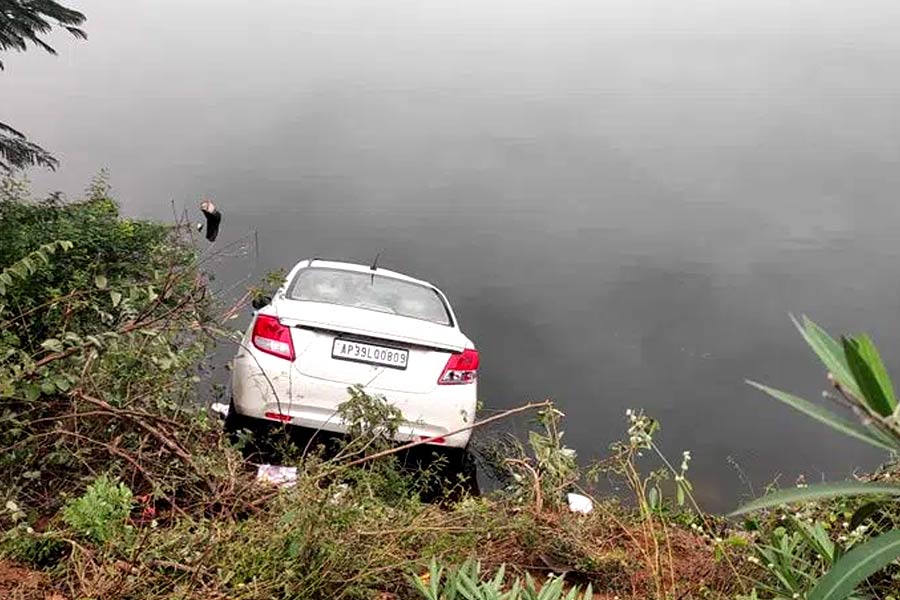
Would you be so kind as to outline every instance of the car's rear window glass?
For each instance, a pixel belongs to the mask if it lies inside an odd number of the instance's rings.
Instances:
[[[291,299],[349,306],[424,320],[443,325],[453,325],[449,313],[443,300],[433,288],[374,273],[367,273],[324,268],[307,268],[299,271],[289,288],[288,295]]]

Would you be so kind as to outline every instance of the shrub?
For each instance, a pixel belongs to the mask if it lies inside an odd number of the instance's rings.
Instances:
[[[83,495],[69,502],[63,509],[63,520],[77,535],[97,543],[102,544],[125,534],[127,519],[131,510],[132,492],[124,483],[111,479],[105,474],[99,477],[89,486]]]

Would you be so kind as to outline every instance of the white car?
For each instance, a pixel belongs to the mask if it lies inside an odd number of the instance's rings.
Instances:
[[[382,396],[402,412],[403,422],[398,431],[396,441],[424,440],[449,448],[466,448],[471,431],[449,434],[474,422],[479,354],[471,340],[462,333],[445,295],[432,284],[381,268],[315,259],[302,261],[293,268],[270,302],[257,311],[233,362],[232,389],[234,415],[345,434],[346,428],[338,414],[338,406],[349,398],[348,388],[359,384],[369,395]]]

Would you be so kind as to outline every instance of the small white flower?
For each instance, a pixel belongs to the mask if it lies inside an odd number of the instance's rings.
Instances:
[[[7,501],[5,505],[6,509],[10,511],[11,512],[18,512],[19,509],[17,505],[14,501],[10,500],[8,501]]]

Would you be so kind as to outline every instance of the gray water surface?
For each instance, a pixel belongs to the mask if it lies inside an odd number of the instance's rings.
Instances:
[[[834,331],[870,329],[893,367],[900,363],[897,191],[900,187],[900,4],[894,1],[654,1],[388,0],[211,2],[94,0],[73,3],[88,15],[88,42],[54,37],[60,55],[5,55],[0,81],[0,116],[55,152],[63,163],[58,173],[31,172],[36,189],[78,193],[101,167],[108,167],[125,212],[140,217],[171,218],[170,201],[193,208],[202,193],[212,195],[226,212],[220,246],[258,231],[259,259],[237,252],[216,264],[223,288],[311,255],[368,261],[383,249],[382,265],[432,280],[448,294],[466,331],[482,351],[481,396],[490,409],[551,397],[567,413],[566,438],[584,458],[598,457],[623,433],[625,408],[642,408],[662,421],[661,445],[677,462],[681,449],[693,450],[692,478],[706,507],[725,510],[750,491],[730,462],[737,462],[757,491],[771,479],[837,477],[877,463],[881,456],[828,431],[747,387],[744,378],[759,379],[815,399],[824,385],[822,373],[789,322],[788,312],[807,313]]]

